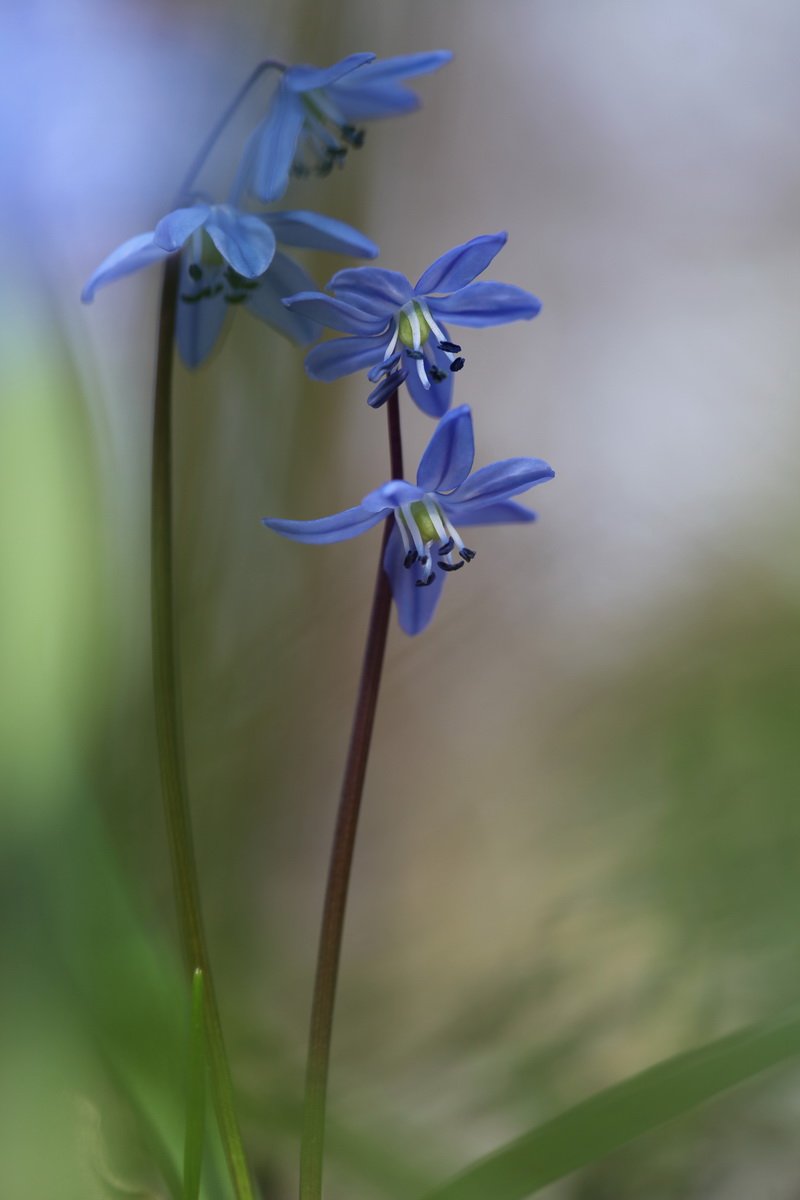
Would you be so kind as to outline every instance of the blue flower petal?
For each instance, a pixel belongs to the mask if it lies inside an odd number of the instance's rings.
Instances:
[[[419,377],[416,361],[404,356],[404,364],[408,371],[406,385],[413,400],[426,415],[440,419],[449,408],[452,400],[454,377],[450,369],[450,361],[444,352],[434,345],[433,350],[433,359],[445,377],[438,382],[431,381],[429,389],[425,389]]]
[[[327,87],[351,72],[373,61],[376,56],[372,53],[353,53],[327,68],[318,68],[303,64],[290,67],[284,75],[285,86],[295,92],[303,92]]]
[[[290,296],[284,302],[287,307],[304,315],[324,326],[342,332],[353,334],[375,335],[384,331],[387,326],[387,318],[380,316],[371,316],[342,301],[318,292],[314,291]]]
[[[417,483],[424,492],[448,492],[458,487],[468,476],[474,460],[474,439],[471,412],[469,406],[463,405],[452,410],[442,418],[433,434],[420,462],[417,474]]]
[[[554,477],[554,470],[542,459],[518,457],[505,460],[492,464],[477,471],[464,482],[454,495],[447,499],[450,506],[459,506],[467,502],[489,504],[512,497]]]
[[[300,521],[263,518],[262,523],[274,531],[292,540],[307,544],[327,544],[346,540],[366,531],[381,521],[385,513],[368,511],[360,505],[326,517],[314,520]]]
[[[382,512],[387,510],[394,509],[404,504],[422,499],[424,494],[421,488],[402,480],[393,479],[382,485],[366,496],[362,502],[362,506],[370,511]]]
[[[192,233],[204,224],[212,210],[210,206],[202,204],[178,209],[168,214],[157,223],[153,236],[155,244],[170,252],[180,249]]]
[[[397,610],[399,623],[404,632],[413,636],[423,631],[431,621],[440,597],[444,579],[443,571],[436,571],[433,583],[425,587],[416,587],[416,581],[422,575],[417,565],[406,569],[403,564],[405,555],[403,543],[396,525],[389,538],[384,556],[384,569],[388,577]]]
[[[462,326],[485,327],[535,317],[541,311],[541,303],[535,296],[520,288],[500,282],[475,282],[449,295],[433,299],[428,302],[433,315]]]
[[[237,273],[248,279],[256,278],[264,273],[273,259],[276,248],[276,238],[271,228],[259,217],[250,213],[245,213],[226,205],[215,205],[206,223],[206,231],[223,257]]]
[[[445,497],[441,502],[444,510],[459,528],[476,525],[486,525],[520,523],[529,523],[537,520],[537,514],[513,500],[505,500],[487,504],[480,502],[451,505]]]
[[[278,332],[296,344],[307,345],[321,335],[320,325],[305,316],[291,311],[283,305],[284,298],[300,290],[306,290],[314,287],[314,282],[306,272],[291,259],[277,251],[267,272],[259,279],[257,287],[248,291],[244,305],[248,311],[271,326]]]
[[[336,273],[326,286],[326,290],[332,290],[340,298],[366,311],[378,314],[391,314],[395,312],[413,296],[410,282],[400,273],[385,269],[370,267],[345,268]]]
[[[374,337],[345,337],[329,340],[313,348],[306,357],[305,366],[308,375],[313,379],[329,382],[343,376],[371,366],[382,358],[386,342],[386,338]]]
[[[451,51],[439,50],[398,56],[372,62],[355,77],[346,81],[340,86],[345,87],[360,88],[362,82],[372,85],[376,82],[404,79],[433,72],[450,61],[453,56]]]
[[[176,338],[180,357],[187,368],[194,369],[200,366],[211,354],[221,334],[229,309],[222,290],[215,293],[216,288],[221,282],[222,268],[210,269],[204,268],[202,282],[193,281],[188,272],[190,261],[188,255],[184,254],[181,259],[181,269],[176,316]],[[191,298],[206,290],[209,294],[204,294],[198,299]]]
[[[91,303],[97,289],[117,279],[121,278],[168,256],[169,252],[153,243],[153,232],[137,235],[127,240],[106,257],[87,282],[81,293],[82,303]]]
[[[377,245],[351,226],[341,221],[309,211],[296,210],[264,214],[264,220],[268,222],[279,242],[289,245],[374,259],[380,252]]]
[[[376,83],[370,86],[337,89],[335,93],[336,104],[345,118],[354,123],[409,113],[421,108],[421,99],[408,88],[398,85]]]
[[[492,235],[481,235],[443,254],[425,271],[418,281],[414,290],[416,295],[425,295],[441,292],[451,292],[464,287],[485,270],[507,241],[507,233],[502,232]]]
[[[302,100],[281,81],[277,89],[268,113],[258,132],[258,141],[253,171],[252,190],[262,201],[269,202],[279,199],[286,190],[299,136],[305,119],[305,113]]]

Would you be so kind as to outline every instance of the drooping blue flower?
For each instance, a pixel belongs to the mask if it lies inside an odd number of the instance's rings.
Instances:
[[[274,201],[282,196],[288,185],[290,175],[328,175],[335,165],[342,165],[349,148],[359,148],[364,142],[364,131],[355,123],[412,111],[420,105],[419,97],[402,83],[407,79],[434,71],[452,58],[450,51],[434,51],[376,61],[372,53],[351,54],[328,68],[300,65],[288,68],[282,75],[266,117],[252,137],[246,153],[250,165],[252,190],[262,201]]]
[[[241,305],[296,343],[307,344],[320,334],[318,323],[300,313],[293,313],[281,303],[286,296],[315,284],[308,274],[290,258],[277,250],[277,243],[372,258],[378,254],[378,247],[351,226],[320,214],[303,211],[249,213],[228,204],[197,203],[168,213],[152,231],[128,239],[104,260],[85,285],[81,297],[86,304],[92,301],[98,288],[180,251],[181,265],[177,319],[177,343],[185,365],[197,368],[211,353],[231,306]]]
[[[518,457],[498,462],[470,474],[475,453],[471,411],[466,405],[453,409],[441,419],[420,461],[415,485],[399,480],[389,481],[365,497],[358,506],[318,520],[297,521],[265,518],[263,523],[276,532],[297,542],[323,544],[346,540],[368,530],[391,515],[395,519],[384,556],[384,569],[389,578],[401,628],[410,635],[421,632],[430,622],[439,599],[445,575],[459,569],[475,557],[475,552],[464,544],[458,527],[534,521],[536,515],[511,498],[555,476],[551,467],[541,459]]]
[[[372,267],[343,269],[334,275],[327,286],[334,297],[318,292],[297,294],[283,301],[289,309],[348,336],[330,340],[313,348],[306,357],[306,370],[313,379],[329,381],[368,367],[368,378],[379,385],[368,400],[373,406],[379,405],[404,378],[416,405],[430,416],[439,417],[449,408],[452,396],[452,375],[465,365],[460,345],[450,339],[447,324],[482,327],[535,317],[542,308],[538,299],[520,288],[505,283],[472,281],[485,270],[507,241],[507,233],[479,236],[445,253],[424,272],[414,287],[398,272]]]

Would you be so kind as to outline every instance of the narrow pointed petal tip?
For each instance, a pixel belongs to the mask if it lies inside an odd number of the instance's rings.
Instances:
[[[542,305],[538,298],[525,290],[510,284],[488,281],[479,281],[471,283],[447,296],[437,297],[429,301],[431,311],[436,317],[460,326],[479,328],[507,323],[518,320],[531,320],[540,313]]]
[[[328,544],[352,538],[376,525],[385,516],[383,511],[376,512],[367,510],[362,504],[317,520],[286,520],[275,518],[262,518],[262,523],[271,530],[291,540],[307,544]]]
[[[362,80],[370,84],[410,78],[433,72],[452,60],[454,54],[448,50],[437,50],[398,56],[374,62],[352,79],[347,81],[344,86],[358,86]]]
[[[329,86],[345,76],[375,60],[376,56],[373,52],[352,53],[326,69],[303,64],[288,68],[284,76],[287,87],[296,92],[302,92],[319,89]]]
[[[262,218],[270,225],[279,243],[311,249],[318,249],[334,253],[341,253],[369,259],[377,257],[381,251],[375,243],[357,230],[343,222],[311,211],[299,210],[264,213]]]
[[[167,257],[170,252],[154,244],[153,232],[136,235],[124,242],[107,256],[91,276],[81,291],[81,302],[87,304],[92,302],[98,289],[114,281]]]
[[[495,234],[478,236],[448,251],[435,260],[420,277],[414,290],[417,295],[427,295],[440,292],[453,292],[465,287],[486,269],[508,240],[508,232],[502,231]]]
[[[383,317],[370,315],[342,301],[319,292],[305,292],[283,298],[283,303],[288,309],[295,310],[324,326],[340,332],[358,335],[377,335],[387,328],[387,320]]]

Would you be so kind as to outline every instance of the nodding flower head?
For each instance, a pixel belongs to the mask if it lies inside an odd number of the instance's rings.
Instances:
[[[407,79],[436,70],[453,57],[449,51],[434,51],[377,61],[372,53],[351,54],[328,68],[299,65],[285,69],[265,119],[252,136],[247,153],[251,168],[250,185],[254,194],[264,201],[276,201],[287,188],[290,176],[328,176],[335,167],[342,167],[350,149],[359,149],[366,139],[362,121],[400,114],[418,108],[419,98],[403,84]]]
[[[466,365],[461,345],[448,334],[447,324],[482,327],[535,317],[542,307],[535,296],[510,284],[475,281],[505,244],[508,234],[481,235],[439,257],[423,274],[413,287],[407,278],[397,272],[372,267],[344,269],[336,274],[327,285],[333,296],[317,292],[302,292],[283,301],[288,308],[347,336],[326,341],[309,352],[305,367],[312,378],[329,381],[366,367],[370,381],[378,384],[368,401],[375,408],[404,380],[415,402],[427,414],[438,418],[451,406],[453,376]]]
[[[511,498],[553,477],[554,472],[544,460],[530,458],[515,458],[498,462],[470,474],[475,453],[471,413],[466,405],[451,410],[438,424],[419,465],[415,485],[401,480],[390,480],[364,498],[358,506],[319,520],[295,521],[266,518],[264,524],[284,536],[303,543],[322,544],[349,539],[390,517],[393,522],[384,557],[384,569],[389,579],[401,626],[408,635],[420,632],[431,621],[445,577],[475,559],[475,551],[466,545],[460,530],[471,525],[530,522],[536,515]]]
[[[107,257],[90,278],[82,292],[83,302],[91,302],[98,288],[176,253],[180,253],[180,278],[177,315],[177,342],[181,356],[187,367],[197,367],[209,356],[221,333],[229,309],[241,305],[294,342],[307,345],[319,335],[319,325],[301,314],[294,314],[281,303],[286,296],[314,283],[305,271],[277,248],[279,243],[375,258],[379,248],[356,230],[342,222],[312,212],[300,211],[248,213],[233,205],[198,202],[172,211],[160,220],[153,231],[129,239]]]

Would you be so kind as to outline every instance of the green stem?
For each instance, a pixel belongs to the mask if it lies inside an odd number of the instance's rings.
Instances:
[[[232,1087],[203,925],[188,798],[180,709],[177,648],[174,621],[174,595],[172,561],[172,367],[179,272],[179,255],[172,255],[166,262],[161,296],[154,403],[151,520],[151,585],[153,660],[156,724],[163,797],[181,940],[189,980],[198,968],[203,973],[205,1021],[211,1088],[219,1128],[237,1200],[252,1200],[254,1195],[233,1103]]]
[[[311,1017],[305,1090],[300,1169],[300,1200],[321,1200],[326,1104],[334,1005],[347,897],[359,814],[383,665],[391,606],[391,590],[383,565],[385,549],[391,530],[392,518],[388,518],[384,529],[360,682],[332,847],[323,912]],[[392,478],[402,479],[403,473],[398,396],[396,390],[389,399],[387,409]]]

